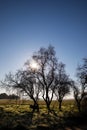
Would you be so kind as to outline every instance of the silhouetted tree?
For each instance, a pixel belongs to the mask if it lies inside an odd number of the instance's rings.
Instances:
[[[32,109],[33,107],[33,111],[35,111],[36,108],[39,112],[39,107],[38,103],[39,97],[40,91],[41,93],[40,85],[36,78],[35,72],[34,70],[33,72],[31,67],[27,67],[29,68],[22,72],[21,71],[19,72],[21,77],[21,79],[19,87],[21,90],[22,92],[23,90],[26,94],[27,92],[27,94],[30,98],[31,99],[32,99],[34,103]]]
[[[48,111],[50,111],[50,105],[52,101],[54,92],[55,85],[54,82],[55,78],[55,74],[57,67],[57,60],[55,54],[54,47],[50,46],[46,49],[47,48],[40,48],[40,50],[33,55],[33,59],[38,63],[39,67],[39,68],[36,75],[39,82],[42,88],[42,96],[46,104]]]
[[[34,106],[37,106],[37,110],[39,108],[38,105],[37,101],[38,101],[40,89],[39,86],[40,86],[38,82],[37,83],[34,75],[34,74],[31,69],[29,71],[29,68],[26,72],[26,70],[21,70],[17,71],[14,75],[10,73],[7,75],[6,74],[5,81],[4,80],[3,85],[10,88],[17,89],[19,88],[20,90],[20,92],[24,92],[33,100],[34,104]]]
[[[70,89],[70,83],[69,76],[66,74],[65,69],[65,65],[62,63],[61,62],[58,66],[57,70],[57,74],[55,80],[55,87],[56,85],[55,90],[55,94],[59,103],[59,109],[61,112],[61,107],[63,99],[68,93],[69,95]]]
[[[40,48],[40,50],[34,53],[32,57],[33,60],[38,64],[38,68],[33,68],[31,64],[31,60],[27,60],[25,64],[25,69],[17,71],[15,74],[9,73],[8,76],[7,74],[3,83],[3,86],[7,86],[9,88],[17,89],[19,88],[21,93],[23,91],[25,93],[32,99],[34,103],[34,107],[31,108],[39,108],[38,104],[39,94],[41,93],[44,100],[46,104],[49,113],[50,109],[50,105],[52,101],[54,94],[55,93],[59,102],[59,109],[61,109],[61,104],[64,97],[68,92],[69,94],[69,84],[68,77],[65,72],[64,68],[64,64],[58,62],[57,58],[56,57],[54,47],[50,45],[48,48]]]
[[[77,85],[73,84],[74,96],[76,102],[79,112],[81,111],[81,103],[84,98],[85,94],[85,93],[87,90],[86,91],[87,85],[87,59],[83,59],[83,64],[78,66],[77,71],[78,84]]]

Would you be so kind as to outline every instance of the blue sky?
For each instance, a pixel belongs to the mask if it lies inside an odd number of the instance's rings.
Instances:
[[[56,53],[56,55],[59,59],[61,61],[66,64],[66,69],[67,73],[72,77],[70,78],[74,78],[76,71],[77,65],[82,62],[82,58],[87,57],[87,0],[0,0],[0,80],[4,77],[5,73],[7,73],[10,71],[14,72],[18,69],[22,68],[22,67],[27,59],[30,58],[33,53],[33,52],[37,51],[42,47],[48,47],[49,44],[53,45],[55,49]]]

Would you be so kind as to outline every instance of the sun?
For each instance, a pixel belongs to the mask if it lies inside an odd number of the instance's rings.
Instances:
[[[31,69],[36,70],[40,69],[39,68],[39,66],[37,62],[33,60],[31,60],[30,65]]]

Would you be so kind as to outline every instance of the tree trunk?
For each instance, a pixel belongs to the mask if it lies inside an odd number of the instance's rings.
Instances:
[[[50,106],[50,102],[47,102],[46,100],[46,104],[48,112],[49,113],[51,111]]]
[[[76,99],[75,97],[77,107],[79,112],[81,112],[81,100],[76,97]]]
[[[59,111],[63,110],[61,109],[62,101],[63,100],[59,100]]]
[[[32,99],[34,103],[32,104],[34,105],[30,105],[30,108],[32,108],[32,112],[35,112],[35,109],[38,113],[39,111],[39,106],[37,102],[33,97]]]
[[[78,111],[81,112],[81,103],[79,102],[77,102]]]

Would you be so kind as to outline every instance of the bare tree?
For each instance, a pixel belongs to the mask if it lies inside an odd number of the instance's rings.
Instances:
[[[33,54],[32,59],[38,64],[38,68],[35,68],[36,65],[31,65],[31,61],[29,60],[26,61],[25,66],[26,64],[26,69],[17,71],[15,74],[12,74],[10,73],[5,77],[4,86],[8,86],[8,88],[18,89],[19,88],[21,93],[22,91],[24,92],[32,99],[34,103],[34,107],[31,108],[33,108],[37,107],[38,109],[38,103],[39,95],[41,92],[44,101],[45,101],[48,111],[48,112],[50,111],[50,107],[54,94],[55,91],[57,98],[59,102],[59,109],[61,109],[61,104],[64,97],[68,92],[69,94],[69,79],[65,72],[64,68],[64,64],[58,62],[57,58],[56,57],[54,47],[50,45],[48,48],[39,48],[41,49],[37,52]]]
[[[28,70],[26,70],[21,73],[20,72],[21,77],[20,86],[21,90],[25,92],[26,94],[27,92],[27,94],[30,98],[31,99],[32,99],[34,103],[33,106],[35,106],[31,108],[33,108],[33,112],[36,108],[39,112],[39,104],[38,106],[39,95],[41,91],[39,82],[37,80],[35,75],[35,71],[34,73],[31,68],[29,69],[28,67]]]
[[[34,107],[33,112],[36,108],[39,112],[38,100],[40,91],[39,85],[40,86],[38,82],[36,80],[33,72],[31,71],[33,70],[20,70],[18,71],[17,72],[17,73],[13,75],[14,74],[8,73],[10,74],[6,75],[5,80],[3,83],[3,85],[9,88],[13,88],[15,90],[16,88],[16,91],[19,87],[20,91],[21,92],[25,92],[29,97],[29,98],[33,100],[35,108],[34,106],[33,109]]]
[[[63,99],[68,93],[69,95],[70,89],[70,83],[69,76],[66,74],[65,69],[65,65],[62,63],[61,62],[58,66],[57,73],[55,80],[55,94],[57,98],[57,100],[59,103],[59,109],[61,112],[61,107]]]
[[[85,94],[87,91],[86,87],[87,89],[87,59],[83,59],[83,64],[78,66],[77,71],[78,84],[77,85],[73,84],[74,96],[77,106],[77,107],[80,113],[81,109],[81,105],[82,101],[84,98]]]
[[[50,105],[52,101],[53,97],[55,84],[54,83],[55,78],[55,74],[57,67],[57,60],[55,56],[55,52],[53,47],[51,46],[50,45],[47,49],[45,48],[40,48],[40,50],[33,55],[33,59],[39,64],[39,70],[37,72],[37,78],[39,82],[42,87],[42,96],[46,104],[48,111],[50,111]]]

